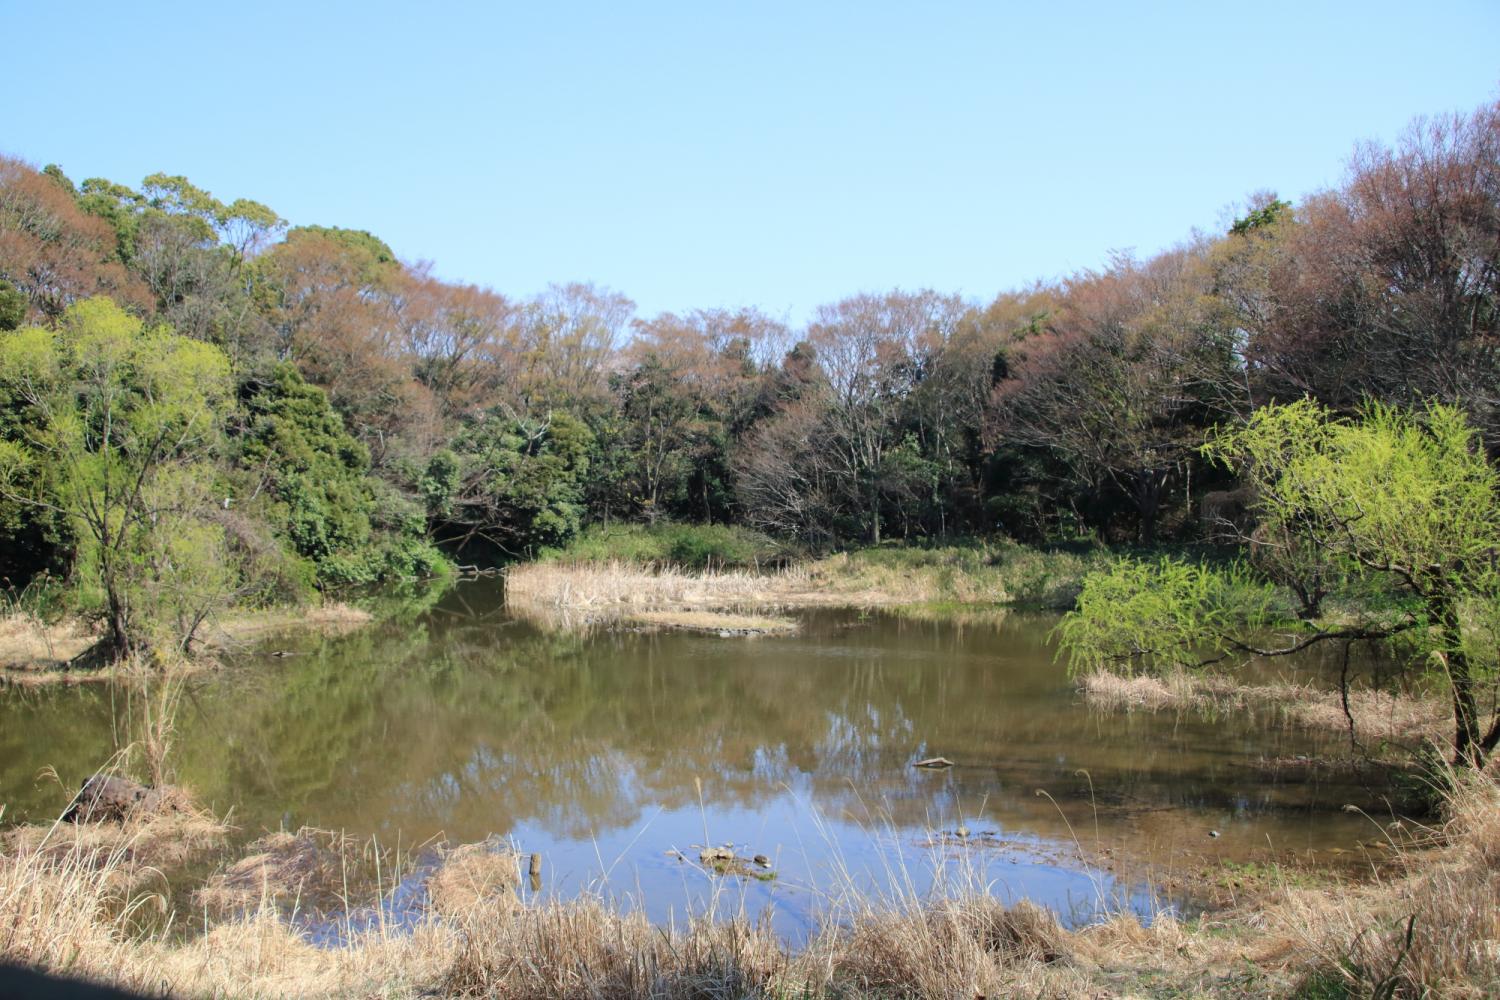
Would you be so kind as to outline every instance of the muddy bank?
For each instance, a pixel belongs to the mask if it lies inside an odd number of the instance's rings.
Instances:
[[[21,613],[0,617],[0,685],[24,686],[87,683],[166,668],[175,675],[214,666],[217,657],[238,652],[279,633],[313,631],[336,636],[362,627],[375,620],[370,613],[347,604],[335,603],[305,608],[283,608],[231,613],[204,623],[191,655],[169,654],[141,656],[126,662],[112,662],[101,629],[72,617],[49,623],[31,614]]]

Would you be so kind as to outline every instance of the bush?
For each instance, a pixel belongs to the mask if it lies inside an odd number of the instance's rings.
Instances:
[[[660,523],[650,526],[639,524],[592,525],[580,533],[566,547],[542,549],[537,561],[580,563],[622,562],[652,566],[675,566],[690,569],[764,567],[784,563],[793,555],[782,545],[764,534],[737,526]]]

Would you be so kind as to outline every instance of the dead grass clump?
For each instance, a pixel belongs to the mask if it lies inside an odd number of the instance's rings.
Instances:
[[[373,621],[373,615],[362,609],[339,601],[304,608],[276,608],[230,614],[215,621],[203,634],[200,644],[211,649],[227,649],[278,632],[311,631],[329,635],[341,635],[359,628]]]
[[[507,601],[577,610],[682,610],[761,606],[776,603],[779,595],[806,579],[805,574],[794,569],[768,575],[738,570],[697,573],[670,568],[652,569],[621,563],[568,565],[549,563],[530,563],[510,568],[506,574]]]
[[[1435,698],[1394,694],[1383,691],[1357,690],[1349,692],[1350,710],[1356,721],[1356,730],[1361,740],[1376,742],[1400,741],[1414,743],[1424,739],[1438,741],[1451,737],[1452,722],[1451,708]],[[1293,685],[1271,686],[1256,694],[1265,702],[1281,705],[1290,721],[1307,728],[1346,729],[1348,722],[1337,692],[1320,691]]]
[[[139,972],[142,966],[127,930],[136,910],[160,898],[128,894],[128,885],[134,880],[126,870],[131,863],[125,846],[87,846],[77,842],[66,850],[28,849],[11,845],[0,856],[0,961],[40,969],[67,970],[70,975],[125,985],[142,985],[150,979]]]
[[[1179,675],[1172,675],[1165,679],[1150,675],[1125,676],[1106,671],[1095,671],[1082,678],[1080,686],[1086,700],[1095,707],[1112,711],[1141,709],[1155,711],[1170,708],[1184,708],[1197,707],[1199,703],[1191,687],[1191,682]]]
[[[248,846],[246,855],[213,876],[193,895],[197,906],[217,914],[245,913],[274,904],[322,911],[345,905],[358,893],[375,890],[374,870],[379,863],[389,861],[376,845],[335,832],[305,827],[294,833],[283,831],[263,836]]]
[[[0,843],[19,860],[29,860],[41,864],[67,864],[103,867],[115,891],[132,892],[161,882],[167,873],[204,861],[223,849],[233,829],[209,812],[196,806],[185,792],[174,788],[162,790],[169,795],[173,807],[154,810],[132,810],[114,821],[87,822],[21,826],[6,831]]]
[[[1440,832],[1448,846],[1424,857],[1409,857],[1414,869],[1409,876],[1347,894],[1306,900],[1289,922],[1295,927],[1318,929],[1307,936],[1308,950],[1316,957],[1307,973],[1307,985],[1334,985],[1353,995],[1400,997],[1492,997],[1500,994],[1500,787],[1488,776],[1465,776],[1448,801],[1448,818]]]
[[[628,997],[693,998],[712,996],[786,995],[805,991],[779,988],[788,984],[788,954],[771,932],[741,920],[692,923],[687,929],[654,927],[640,911],[621,913],[596,898],[524,907],[514,918],[477,920],[465,934],[441,987],[444,993],[468,996],[624,998]]]
[[[783,634],[796,631],[798,626],[794,620],[783,618],[745,615],[707,611],[658,611],[633,614],[627,620],[634,624],[721,634],[746,635],[771,634]]]
[[[648,614],[708,612],[745,612],[776,608],[815,607],[943,607],[945,613],[966,604],[994,606],[1006,603],[1013,596],[1004,583],[1007,569],[995,563],[995,554],[981,549],[885,549],[839,554],[774,570],[687,571],[677,567],[619,561],[538,562],[515,566],[506,571],[507,605],[522,614],[559,627],[615,622]],[[1028,582],[1023,589],[1030,595],[1035,588]]]
[[[430,986],[442,976],[455,945],[451,931],[427,923],[401,934],[367,933],[341,948],[320,947],[310,942],[272,908],[265,908],[210,927],[205,934],[187,943],[149,942],[134,954],[135,960],[156,970],[155,987],[169,986],[172,996],[234,997],[238,998],[417,997],[434,995]]]
[[[519,854],[508,846],[490,841],[457,847],[447,852],[440,867],[430,878],[427,886],[430,905],[436,914],[450,921],[467,922],[479,911],[497,907],[503,910],[513,910],[518,900],[517,892],[520,878]]]
[[[758,608],[828,606],[877,606],[938,600],[942,595],[925,575],[890,567],[860,567],[856,573],[846,555],[836,555],[810,565],[802,564],[771,572],[740,570],[692,572],[670,567],[653,568],[617,562],[572,564],[530,562],[506,570],[506,602],[516,605],[598,612],[724,610],[750,610]]]
[[[1008,594],[997,576],[988,573],[983,580],[954,566],[928,563],[918,558],[898,558],[888,562],[878,558],[882,552],[838,553],[816,561],[805,568],[810,592],[858,597],[857,604],[869,606],[942,602],[957,603],[999,603],[1008,600]],[[908,555],[918,557],[920,553],[913,551]]]
[[[861,992],[927,996],[970,996],[1002,989],[1015,990],[1014,974],[1022,969],[1036,976],[1038,968],[1065,960],[1068,936],[1050,912],[1025,901],[1008,908],[990,896],[974,896],[882,913],[872,910],[860,913],[844,931],[830,930],[809,951],[828,950],[832,982]]]

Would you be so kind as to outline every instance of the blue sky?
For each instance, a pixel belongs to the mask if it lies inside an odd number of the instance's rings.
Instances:
[[[0,0],[9,99],[0,105],[0,150],[39,164],[59,162],[75,180],[98,175],[134,185],[152,171],[180,172],[225,200],[251,196],[295,222],[371,229],[407,260],[433,260],[438,274],[525,296],[554,281],[590,280],[630,294],[643,312],[751,304],[800,322],[813,306],[857,291],[930,287],[986,299],[1007,288],[1101,263],[1112,248],[1153,251],[1221,221],[1225,208],[1260,188],[1294,197],[1337,181],[1356,140],[1392,141],[1414,115],[1471,108],[1500,94],[1500,2],[1388,3],[1125,4],[775,3],[88,4]]]

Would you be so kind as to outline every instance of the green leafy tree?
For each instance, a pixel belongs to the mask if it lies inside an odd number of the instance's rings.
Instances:
[[[98,587],[114,651],[121,656],[167,637],[186,647],[204,618],[231,598],[236,585],[223,528],[215,519],[216,471],[212,461],[233,396],[228,360],[218,348],[145,325],[106,298],[93,298],[70,305],[56,330],[32,327],[0,335],[0,385],[26,418],[0,444],[0,494],[12,502],[39,508],[66,521],[76,542],[75,573],[84,587]]]
[[[1204,451],[1233,467],[1253,486],[1258,527],[1246,542],[1283,551],[1273,560],[1221,570],[1166,560],[1150,564],[1125,560],[1086,580],[1077,610],[1065,619],[1061,632],[1075,666],[1140,665],[1156,669],[1221,661],[1239,655],[1283,655],[1325,643],[1397,642],[1412,659],[1436,673],[1451,695],[1454,719],[1453,760],[1461,766],[1481,766],[1500,740],[1500,717],[1492,703],[1481,716],[1478,686],[1496,675],[1500,616],[1500,480],[1461,410],[1437,404],[1416,413],[1372,405],[1358,420],[1340,419],[1311,401],[1261,409],[1246,425],[1214,434]],[[1303,598],[1310,577],[1338,583],[1337,599],[1309,609]]]
[[[181,176],[154,174],[144,179],[140,192],[100,178],[86,179],[76,199],[81,210],[108,222],[115,232],[118,258],[144,281],[154,296],[157,312],[180,333],[215,342],[239,359],[264,350],[269,331],[251,306],[257,272],[245,265],[286,225],[272,210],[257,202],[241,199],[226,204]]]
[[[595,441],[587,426],[566,412],[556,411],[539,420],[496,414],[459,434],[451,450],[439,451],[431,460],[423,480],[431,520],[446,531],[445,541],[461,551],[476,541],[486,542],[507,557],[518,558],[544,546],[561,545],[580,529],[584,512],[584,483]]]
[[[25,296],[8,281],[0,279],[0,330],[13,330],[19,328],[25,319],[27,304]]]
[[[370,476],[368,450],[349,434],[321,388],[307,384],[292,364],[280,364],[246,400],[247,424],[239,456],[248,478],[246,493],[255,498],[264,484],[275,501],[262,514],[302,558],[311,562],[319,585],[366,583],[393,577],[426,576],[443,562],[425,540],[425,521],[420,507],[398,496]]]

